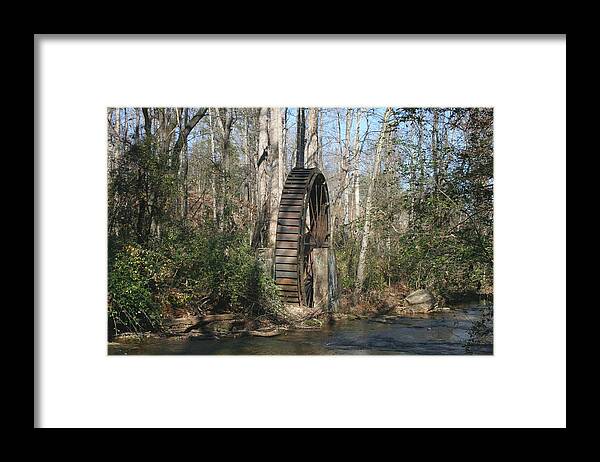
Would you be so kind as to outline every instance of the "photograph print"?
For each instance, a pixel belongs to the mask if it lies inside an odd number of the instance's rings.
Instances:
[[[493,355],[493,108],[477,107],[107,107],[108,247],[108,278],[107,325],[108,355]]]

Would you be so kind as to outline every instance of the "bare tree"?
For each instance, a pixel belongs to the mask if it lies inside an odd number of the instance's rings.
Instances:
[[[306,164],[307,168],[322,168],[321,162],[319,161],[318,148],[319,144],[318,135],[318,124],[319,108],[313,108],[309,108],[308,115],[308,129],[306,149]]]
[[[364,213],[365,221],[363,230],[355,283],[355,294],[359,293],[362,289],[365,277],[365,272],[366,256],[368,245],[371,222],[371,212],[374,188],[380,165],[383,148],[386,142],[388,131],[388,122],[391,112],[391,108],[387,107],[384,114],[381,129],[376,148],[373,168],[370,179],[365,204],[365,208]]]
[[[269,122],[269,157],[270,173],[269,206],[269,222],[268,247],[274,247],[276,234],[278,206],[283,186],[284,167],[281,137],[282,133],[281,108],[271,108]]]
[[[295,168],[305,168],[305,131],[306,127],[305,118],[305,108],[297,108],[297,114],[296,149],[296,157]]]
[[[230,154],[229,150],[231,133],[234,120],[234,113],[232,109],[224,108],[218,108],[218,117],[221,134],[221,200],[219,206],[219,228],[223,229],[225,225],[225,211],[227,204],[228,206],[229,191],[226,185],[229,177],[230,169]]]
[[[153,153],[160,166],[162,175],[178,179],[181,156],[181,152],[190,133],[207,112],[208,108],[199,108],[194,115],[182,127],[174,143],[173,136],[180,121],[180,108],[156,108],[151,111],[147,108],[141,108],[144,117],[145,137],[150,143]],[[163,187],[158,186],[150,188],[148,177],[140,171],[138,175],[138,188],[145,192],[138,201],[137,226],[138,241],[146,242],[152,233],[160,236],[162,221],[169,203],[169,199]],[[139,150],[137,146],[133,149]]]
[[[355,135],[352,153],[353,157],[352,161],[352,178],[353,200],[353,214],[352,218],[353,224],[360,216],[360,173],[359,169],[362,147],[362,143],[360,139],[360,129],[362,112],[360,108],[356,109]]]
[[[288,111],[287,108],[282,108],[282,150],[281,155],[282,153],[283,167],[283,180],[284,182],[288,171],[287,138],[288,131],[287,124],[287,115]]]
[[[216,224],[217,220],[217,205],[216,182],[216,176],[217,157],[215,147],[214,127],[213,112],[212,107],[209,111],[209,121],[210,143],[211,174],[212,205],[212,210],[213,220]]]
[[[265,231],[267,228],[267,220],[269,204],[268,198],[269,180],[268,170],[269,144],[269,108],[260,108],[258,126],[257,179],[256,187],[257,205],[257,217],[253,240],[253,247],[259,247],[265,245]]]
[[[350,210],[349,212],[350,202],[350,156],[351,130],[352,120],[352,110],[348,108],[346,111],[345,120],[345,136],[343,145],[342,160],[341,166],[342,170],[342,182],[341,186],[343,193],[343,221],[344,225],[348,225],[350,220]]]
[[[439,161],[439,149],[438,128],[439,110],[434,107],[433,112],[432,128],[431,143],[431,154],[433,174],[432,178],[434,191],[437,193],[439,185],[439,172],[440,168]]]

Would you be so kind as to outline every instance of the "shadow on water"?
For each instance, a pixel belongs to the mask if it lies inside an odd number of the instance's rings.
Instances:
[[[474,322],[482,317],[482,307],[477,305],[455,307],[451,310],[424,315],[417,315],[365,320],[341,321],[334,323],[327,323],[321,330],[292,330],[275,337],[244,337],[231,339],[165,338],[151,338],[133,342],[109,344],[109,355],[311,355],[385,355],[390,354],[413,355],[489,355],[493,354],[493,344],[473,345],[466,352],[466,343],[469,338],[469,329]]]

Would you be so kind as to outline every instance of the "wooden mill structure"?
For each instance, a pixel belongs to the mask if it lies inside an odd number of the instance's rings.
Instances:
[[[289,311],[301,314],[307,311],[321,308],[330,309],[336,282],[333,254],[330,248],[330,209],[329,194],[325,177],[318,168],[309,168],[297,167],[292,169],[285,182],[281,196],[278,213],[274,259],[275,281],[280,290],[282,300]]]

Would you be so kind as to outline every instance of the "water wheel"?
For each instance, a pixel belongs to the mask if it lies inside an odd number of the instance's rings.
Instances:
[[[329,247],[329,197],[325,176],[317,169],[294,168],[287,177],[282,193],[279,207],[275,251],[275,277],[283,302],[287,305],[313,307],[315,303],[315,254],[315,249]]]

